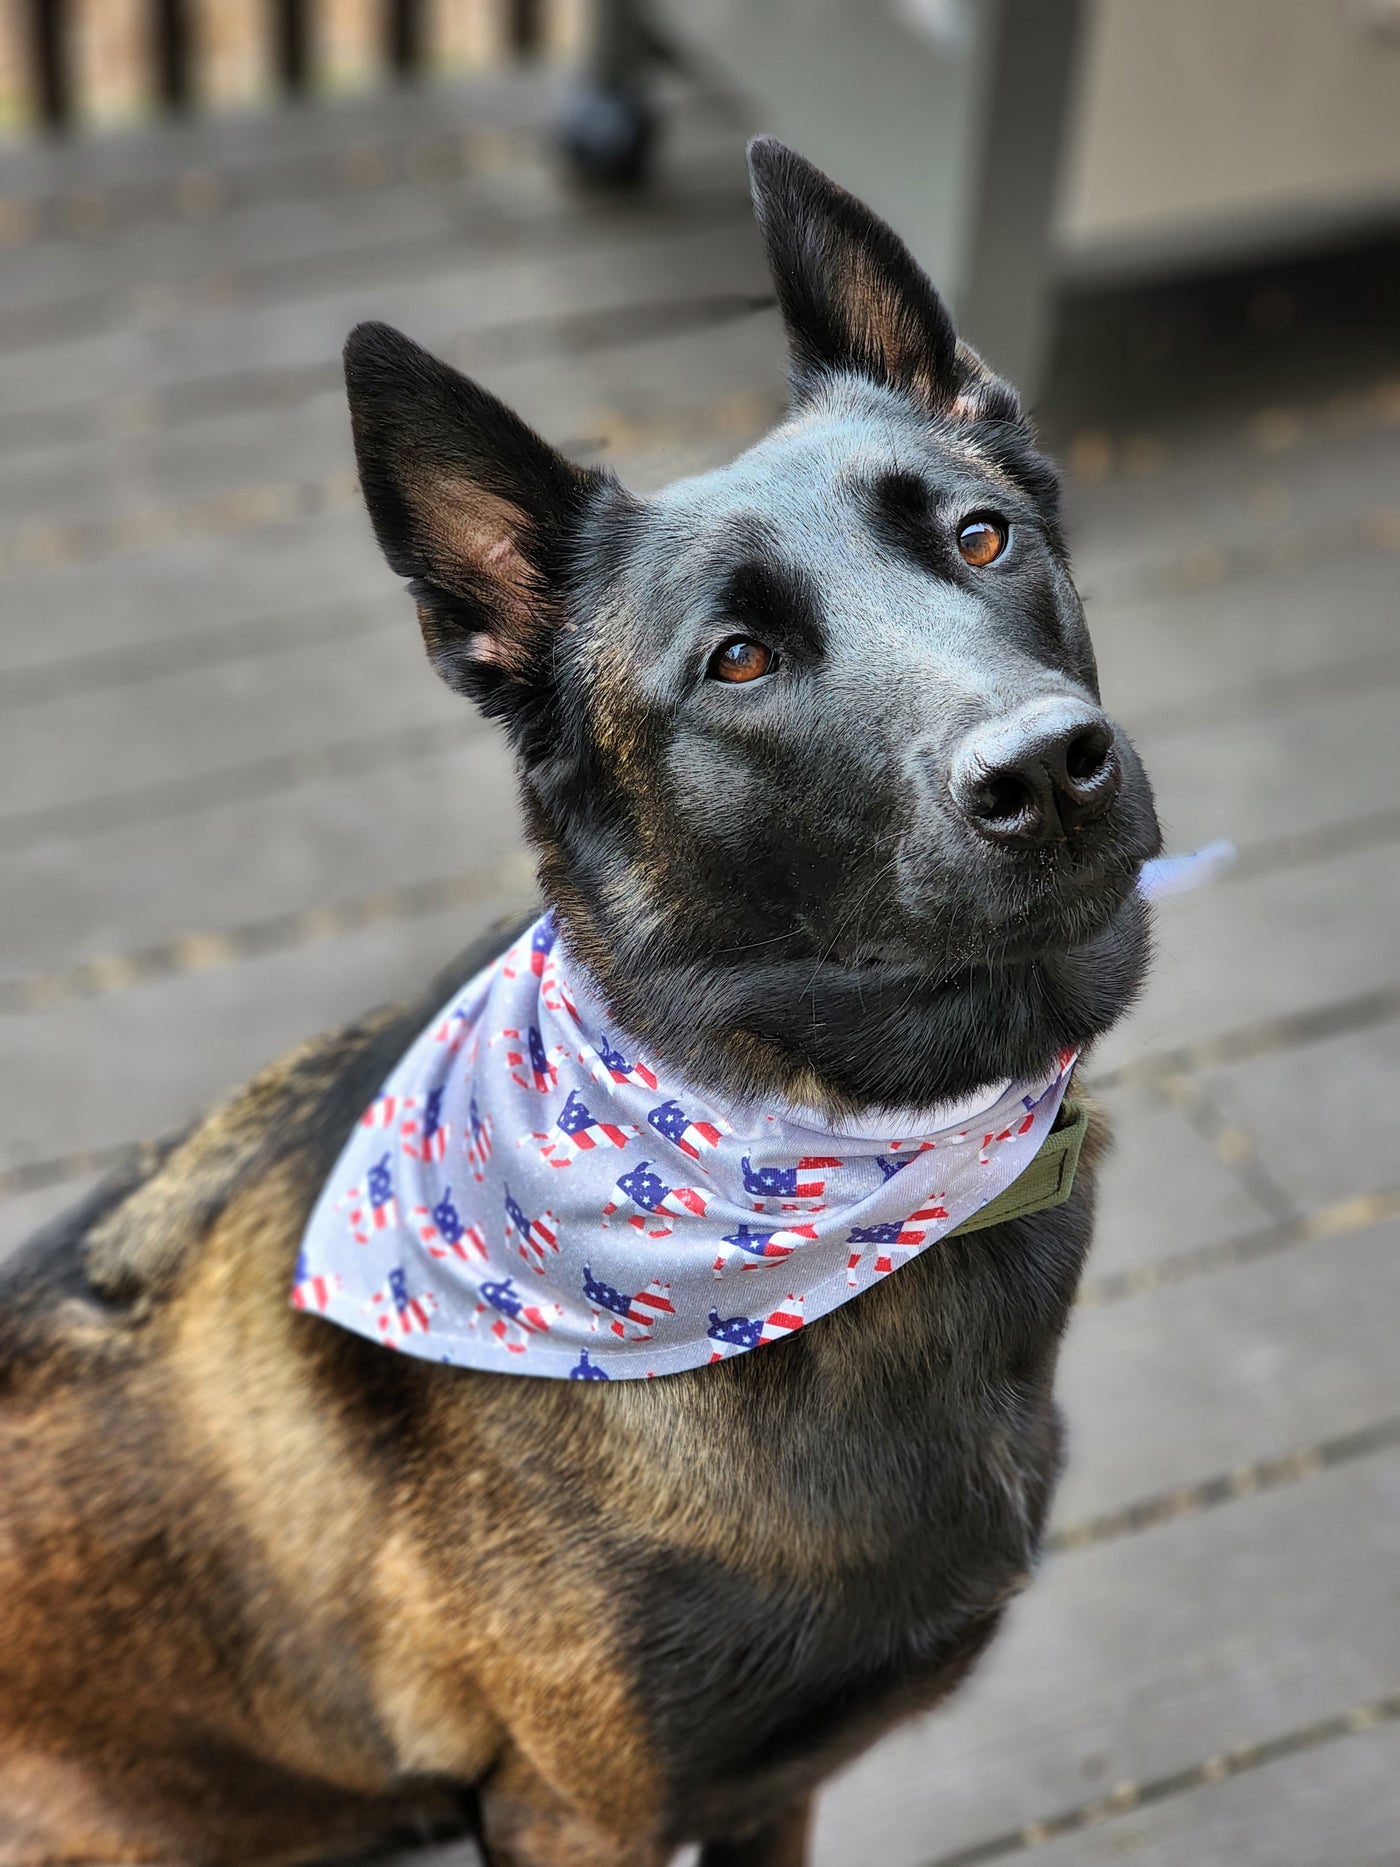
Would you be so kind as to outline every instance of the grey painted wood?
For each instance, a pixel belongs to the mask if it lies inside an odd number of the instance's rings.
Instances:
[[[97,1184],[99,1176],[82,1177],[26,1194],[0,1199],[0,1264],[42,1226],[77,1204]]]
[[[1378,786],[1372,797],[1358,796],[1355,750],[1358,743],[1383,744],[1394,729],[1400,698],[1395,684],[1378,682],[1366,690],[1327,695],[1310,704],[1293,707],[1245,732],[1223,731],[1212,721],[1195,730],[1159,734],[1149,728],[1135,736],[1174,839],[1185,847],[1225,833],[1243,845],[1343,822],[1361,811],[1390,808],[1400,821],[1400,786]]]
[[[21,849],[0,852],[0,896],[7,904],[4,956],[6,978],[46,972],[90,958],[139,950],[178,933],[232,929],[279,915],[490,865],[518,848],[520,836],[513,769],[499,734],[471,731],[471,718],[462,702],[462,744],[444,746],[421,758],[401,758],[367,771],[326,776],[197,810],[96,833],[38,839]]]
[[[279,656],[273,664],[232,663],[214,672],[183,672],[136,687],[84,694],[23,709],[9,718],[0,751],[0,844],[15,841],[8,828],[41,806],[70,806],[115,789],[114,772],[121,769],[121,789],[136,790],[176,775],[189,778],[278,752],[293,751],[369,733],[460,722],[463,740],[486,730],[476,714],[446,689],[429,668],[409,616],[401,635],[385,632],[362,638],[351,653],[335,654],[321,644]]]
[[[1123,1084],[1108,1091],[1104,1098],[1113,1134],[1112,1150],[1101,1172],[1099,1198],[1089,1275],[1097,1279],[1155,1265],[1185,1250],[1211,1246],[1252,1233],[1270,1222],[1272,1215],[1230,1171],[1178,1110],[1164,1105],[1157,1095]]]
[[[1036,1849],[1035,1867],[1120,1867],[1125,1860],[1137,1867],[1341,1867],[1393,1867],[1400,1824],[1400,1731],[1393,1725],[1347,1737],[1324,1747],[1126,1813]]]
[[[519,883],[493,897],[404,924],[372,928],[332,944],[270,955],[233,968],[189,973],[165,982],[35,1015],[0,1016],[0,1051],[7,1065],[0,1083],[0,1167],[66,1153],[78,1146],[107,1147],[182,1127],[193,1112],[235,1087],[290,1045],[384,1002],[411,996],[483,928],[529,904],[533,891],[524,875]]]
[[[1400,1306],[1400,1227],[1391,1224],[1216,1272],[1182,1285],[1076,1313],[1066,1340],[1058,1392],[1069,1424],[1069,1462],[1054,1511],[1057,1524],[1067,1526],[1214,1475],[1234,1471],[1400,1415],[1400,1358],[1394,1351],[1395,1318]]]
[[[963,1694],[944,1711],[889,1738],[828,1791],[819,1807],[815,1867],[878,1859],[883,1867],[915,1867],[1103,1794],[1122,1781],[1146,1781],[1199,1764],[1221,1750],[1295,1730],[1395,1691],[1400,1672],[1400,1636],[1392,1553],[1400,1536],[1400,1455],[1333,1470],[1308,1483],[1130,1538],[1054,1558],[1012,1613],[1008,1629]],[[1349,1860],[1345,1827],[1338,1832],[1336,1860]]]
[[[1400,1026],[1391,1024],[1314,1043],[1302,1057],[1264,1056],[1242,1064],[1204,1073],[1205,1086],[1225,1115],[1250,1133],[1258,1153],[1279,1184],[1302,1206],[1310,1208],[1346,1198],[1358,1188],[1400,1185],[1400,1126],[1397,1122],[1397,1087],[1400,1083]]]
[[[1285,872],[1226,880],[1214,888],[1160,902],[1155,913],[1157,958],[1145,993],[1130,1022],[1111,1033],[1095,1054],[1101,1068],[1119,1065],[1257,1020],[1281,1016],[1300,1006],[1324,1003],[1394,981],[1396,970],[1394,928],[1400,915],[1400,861],[1394,850],[1344,855]]]

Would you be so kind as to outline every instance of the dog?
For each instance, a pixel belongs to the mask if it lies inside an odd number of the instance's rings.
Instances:
[[[436,1836],[475,1834],[492,1867],[656,1867],[694,1841],[706,1867],[799,1867],[818,1785],[898,1721],[938,1703],[969,1673],[1033,1568],[1062,1454],[1052,1378],[1090,1235],[1097,1120],[1064,1203],[932,1245],[874,1287],[772,1346],[661,1379],[576,1383],[434,1367],[291,1307],[287,1290],[306,1219],[362,1110],[450,993],[504,950],[517,927],[488,935],[412,1007],[379,1011],[291,1053],[179,1138],[161,1143],[22,1250],[0,1287],[0,1862],[286,1863],[345,1860]],[[385,326],[360,326],[346,344],[347,381],[363,495],[388,564],[409,582],[436,672],[502,724],[515,749],[544,901],[620,1026],[715,1095],[820,1110],[832,1123],[955,1100],[1093,1043],[1133,1000],[1148,956],[1138,871],[1160,845],[1150,789],[1129,741],[1101,710],[1094,659],[1062,538],[1055,479],[1016,397],[959,338],[935,290],[891,229],[795,153],[766,138],[750,148],[753,195],[791,353],[791,412],[733,464],[638,499],[605,472],[572,466],[490,395]]]

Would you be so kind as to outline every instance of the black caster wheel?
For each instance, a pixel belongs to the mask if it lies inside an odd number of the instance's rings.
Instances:
[[[554,128],[554,139],[573,177],[589,187],[635,188],[647,178],[656,129],[655,114],[639,90],[627,84],[604,85],[593,80],[574,87]]]

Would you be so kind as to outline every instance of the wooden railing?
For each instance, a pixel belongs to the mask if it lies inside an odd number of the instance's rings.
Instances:
[[[23,82],[27,90],[28,118],[52,131],[63,131],[79,112],[73,74],[73,7],[65,0],[13,0],[26,13]],[[199,105],[193,0],[146,0],[144,87],[153,106],[172,112]],[[316,0],[227,0],[259,10],[266,39],[267,69],[283,92],[296,96],[312,88],[316,80]],[[403,82],[422,73],[428,56],[429,8],[423,0],[378,0],[378,51],[385,76]],[[540,47],[544,0],[498,0],[503,46],[517,57],[530,57]]]

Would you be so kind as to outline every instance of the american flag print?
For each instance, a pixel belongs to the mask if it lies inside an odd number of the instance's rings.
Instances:
[[[461,1008],[455,1008],[435,1027],[433,1040],[435,1044],[444,1048],[450,1057],[461,1051],[472,1031],[473,1024],[469,1014]]]
[[[842,1160],[835,1157],[806,1155],[791,1164],[755,1166],[748,1156],[743,1157],[741,1164],[745,1191],[757,1197],[755,1209],[760,1211],[767,1202],[806,1202],[823,1200],[826,1192],[826,1176],[842,1167]]]
[[[389,1155],[387,1152],[368,1167],[364,1188],[351,1188],[342,1203],[349,1208],[348,1217],[351,1235],[359,1245],[367,1245],[375,1234],[393,1231],[399,1224],[399,1212]]]
[[[583,1294],[594,1314],[612,1334],[626,1340],[649,1340],[656,1323],[675,1314],[668,1286],[654,1280],[644,1290],[629,1296],[594,1276],[589,1265],[583,1265]]]
[[[504,1190],[507,1238],[533,1271],[543,1274],[548,1253],[557,1253],[559,1246],[552,1213],[546,1211],[536,1220],[529,1219],[507,1186]]]
[[[546,970],[546,964],[555,946],[557,935],[554,916],[550,912],[534,925],[528,942],[512,950],[503,964],[502,972],[505,979],[514,979],[526,968],[537,979],[542,979]]]
[[[483,1115],[475,1095],[471,1095],[468,1100],[466,1158],[475,1180],[479,1183],[484,1182],[487,1166],[493,1151],[493,1123],[490,1115]]]
[[[635,1229],[649,1231],[654,1237],[669,1236],[670,1227],[648,1228],[644,1215],[662,1215],[703,1217],[707,1209],[707,1196],[699,1190],[688,1186],[673,1187],[662,1181],[649,1162],[644,1160],[616,1180],[614,1192],[622,1198],[613,1198],[603,1207],[603,1218],[610,1218],[629,1204],[639,1209],[628,1221]]]
[[[485,1230],[480,1224],[466,1222],[453,1200],[452,1189],[448,1186],[438,1201],[430,1208],[419,1205],[413,1210],[419,1237],[432,1257],[439,1259],[456,1258],[465,1262],[485,1263],[489,1261]]]
[[[588,1153],[600,1146],[623,1149],[637,1132],[635,1125],[625,1126],[593,1114],[577,1089],[570,1089],[552,1131],[536,1138],[544,1143],[540,1150],[543,1158],[556,1167],[569,1166],[578,1155]]]
[[[704,1119],[694,1120],[688,1118],[677,1100],[671,1099],[648,1111],[647,1122],[654,1130],[692,1160],[701,1160],[703,1150],[713,1150],[721,1144],[722,1132],[716,1124]]]
[[[805,1314],[805,1299],[790,1292],[786,1299],[763,1318],[759,1341],[760,1346],[767,1345],[791,1335],[804,1328]]]
[[[387,1129],[396,1126],[416,1105],[416,1098],[380,1093],[369,1105],[361,1116],[361,1124],[366,1127]]]
[[[423,1100],[421,1116],[409,1111],[401,1129],[401,1146],[411,1159],[440,1162],[446,1159],[451,1133],[450,1125],[443,1118],[442,1107],[445,1090],[440,1084],[428,1090]]]
[[[838,1304],[854,1301],[1008,1186],[1033,1158],[1053,1122],[1073,1064],[988,1091],[934,1131],[905,1115],[850,1134],[703,1091],[612,1021],[597,983],[574,961],[553,922],[539,923],[459,991],[422,1030],[356,1115],[288,1270],[288,1301],[318,1325],[339,1325],[412,1357],[512,1376],[597,1381],[655,1378],[744,1355],[814,1325]]]
[[[804,1327],[804,1298],[790,1292],[787,1297],[764,1316],[755,1317],[739,1316],[721,1318],[713,1306],[708,1313],[707,1338],[712,1345],[709,1358],[712,1362],[723,1359],[731,1352],[764,1346],[794,1333]]]
[[[940,1199],[934,1199],[902,1220],[854,1228],[848,1233],[847,1243],[850,1248],[847,1267],[848,1283],[854,1285],[867,1249],[875,1248],[873,1269],[877,1277],[888,1276],[909,1253],[920,1250],[928,1239],[928,1226],[949,1219],[948,1209]]]
[[[733,1349],[754,1349],[760,1344],[763,1325],[763,1318],[752,1319],[741,1315],[724,1318],[720,1317],[716,1308],[712,1306],[708,1313],[707,1336],[710,1342],[717,1345],[710,1350],[710,1361],[723,1359],[726,1351]]]
[[[505,1054],[512,1081],[523,1087],[545,1095],[558,1086],[560,1061],[569,1053],[561,1046],[547,1054],[538,1025],[530,1024],[523,1030],[507,1028],[491,1043],[504,1042],[507,1046]]]
[[[802,1245],[815,1242],[821,1237],[817,1225],[810,1224],[765,1231],[750,1227],[742,1221],[736,1229],[721,1236],[721,1242],[752,1259],[780,1260],[788,1257]]]
[[[436,1306],[436,1299],[431,1292],[424,1291],[416,1296],[410,1295],[405,1271],[400,1265],[389,1270],[384,1288],[375,1292],[370,1301],[376,1327],[388,1345],[399,1347],[403,1338],[428,1333],[431,1328],[431,1315]]]
[[[501,1280],[488,1280],[479,1285],[479,1301],[472,1320],[473,1327],[480,1324],[498,1347],[512,1354],[523,1354],[528,1351],[532,1335],[547,1334],[564,1311],[559,1303],[536,1303],[521,1296],[510,1277]]]
[[[652,1069],[640,1059],[631,1060],[611,1043],[607,1037],[600,1037],[597,1047],[597,1055],[602,1068],[614,1083],[638,1086],[654,1092],[659,1087],[658,1078]]]
[[[304,1248],[299,1254],[294,1272],[291,1300],[296,1308],[324,1313],[329,1307],[332,1297],[341,1289],[341,1279],[336,1273],[314,1273],[310,1270]]]
[[[978,1154],[980,1164],[989,1165],[993,1147],[1014,1139],[1023,1137],[1031,1131],[1035,1123],[1035,1112],[1033,1105],[1013,1123],[997,1131],[986,1131],[982,1136]]]

